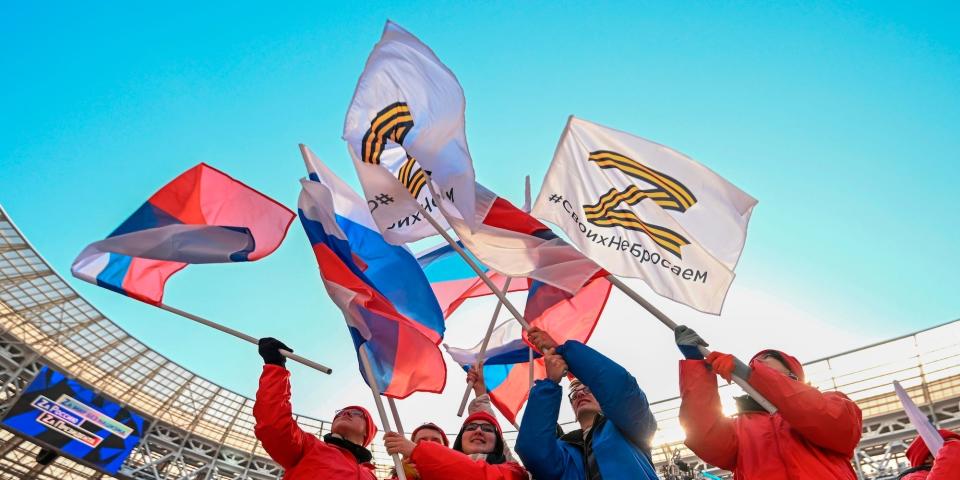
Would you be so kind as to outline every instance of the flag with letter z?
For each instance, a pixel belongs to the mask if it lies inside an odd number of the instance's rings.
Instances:
[[[756,200],[709,169],[677,151],[633,135],[570,116],[533,209],[532,215],[560,226],[574,244],[604,268],[615,275],[641,278],[657,293],[706,313],[719,314],[744,245],[748,223]]]
[[[464,122],[465,102],[461,86],[454,75],[425,44],[396,24],[387,22],[380,40],[371,52],[357,85],[346,116],[343,133],[374,221],[386,240],[393,244],[401,244],[436,235],[436,231],[418,210],[417,202],[429,213],[434,212],[438,201],[450,202],[448,207],[472,226],[474,219],[474,173],[466,142]],[[427,182],[432,180],[440,199],[434,199]],[[441,216],[433,213],[446,229]]]

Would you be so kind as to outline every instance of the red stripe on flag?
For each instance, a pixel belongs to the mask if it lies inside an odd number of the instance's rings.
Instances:
[[[498,196],[493,203],[483,221],[483,224],[493,227],[511,231],[533,235],[539,231],[549,230],[549,228],[532,216],[521,210],[505,199]]]

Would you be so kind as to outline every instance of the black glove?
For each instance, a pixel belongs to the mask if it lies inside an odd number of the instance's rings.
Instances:
[[[704,358],[697,346],[709,346],[693,329],[680,324],[674,331],[677,345],[684,357],[691,360],[703,360]]]
[[[271,337],[260,338],[258,342],[258,352],[263,359],[265,364],[269,364],[281,366],[285,366],[286,358],[278,351],[281,349],[288,351],[292,353],[293,349],[276,339]]]

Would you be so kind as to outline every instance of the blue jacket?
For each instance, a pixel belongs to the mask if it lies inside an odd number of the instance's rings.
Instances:
[[[593,427],[592,438],[593,453],[604,480],[637,479],[658,479],[651,461],[650,444],[657,425],[645,395],[638,385],[636,379],[622,367],[593,349],[579,342],[568,341],[557,349],[574,375],[591,390],[601,406],[604,418]],[[539,380],[531,390],[516,443],[516,451],[535,480],[581,480],[586,478],[584,454],[581,447],[557,438],[556,426],[563,395],[560,385],[549,380]]]

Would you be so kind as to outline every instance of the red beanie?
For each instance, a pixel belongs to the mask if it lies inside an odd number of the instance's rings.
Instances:
[[[916,439],[911,444],[907,450],[906,455],[911,464],[911,466],[916,467],[923,465],[925,461],[931,452],[922,438],[918,435]],[[960,439],[960,434],[948,430],[942,429],[938,431],[943,439]]]
[[[353,409],[360,410],[364,415],[366,422],[366,434],[362,446],[367,447],[372,442],[378,430],[369,411],[363,407],[354,405],[344,407],[344,408],[340,410]]]
[[[484,411],[479,411],[468,416],[464,421],[461,428],[466,425],[476,420],[481,420],[486,421],[492,424],[496,429],[498,437],[502,437],[502,431],[498,421],[494,416]]]
[[[790,355],[780,351],[772,349],[766,349],[756,354],[749,363],[752,367],[756,361],[761,357],[768,354],[773,354],[781,359],[789,371],[795,375],[801,383],[805,383],[805,375],[802,365],[798,359]]]
[[[440,433],[442,440],[443,446],[449,447],[449,442],[448,438],[446,434],[440,427],[435,424],[431,423],[426,423],[416,428],[415,428],[411,434],[411,441],[416,437],[418,431],[425,429],[433,430]]]

